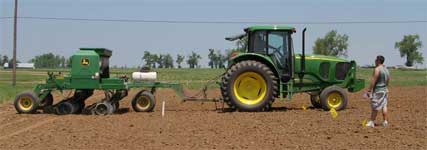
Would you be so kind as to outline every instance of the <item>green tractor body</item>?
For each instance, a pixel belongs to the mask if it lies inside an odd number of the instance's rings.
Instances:
[[[320,107],[326,110],[333,108],[337,110],[345,109],[348,100],[347,94],[344,89],[350,92],[356,92],[364,88],[364,80],[356,78],[356,62],[343,59],[337,57],[318,55],[305,55],[304,44],[302,54],[294,54],[292,39],[291,35],[296,31],[293,27],[285,26],[254,26],[244,29],[246,33],[238,36],[225,39],[230,40],[242,39],[246,37],[248,41],[247,48],[239,52],[235,52],[230,56],[228,69],[222,80],[221,89],[224,100],[230,107],[245,111],[260,111],[270,109],[272,104],[276,98],[291,98],[294,93],[307,92],[311,97],[311,101],[314,107]],[[305,37],[303,32],[303,43]]]

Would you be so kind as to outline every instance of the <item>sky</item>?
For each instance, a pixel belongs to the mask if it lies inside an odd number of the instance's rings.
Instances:
[[[384,21],[407,20],[427,20],[427,0],[298,0],[294,1],[286,0],[19,0],[19,9],[18,16],[25,17],[44,17],[108,19],[159,20],[188,21],[241,21],[264,22],[324,22],[347,21]],[[243,28],[256,24],[187,24],[165,23],[117,22],[64,21],[20,19],[18,23],[18,60],[26,62],[35,56],[50,52],[69,57],[81,47],[103,47],[113,50],[113,54],[110,64],[129,67],[141,65],[141,58],[145,50],[159,54],[171,53],[174,57],[178,54],[188,55],[193,51],[202,54],[202,66],[207,67],[207,60],[208,49],[212,48],[224,51],[235,47],[235,43],[224,40],[224,37],[241,33],[243,33]],[[385,56],[386,60],[385,64],[389,66],[403,65],[405,61],[394,47],[395,42],[402,40],[404,35],[413,34],[418,34],[423,44],[421,51],[426,59],[424,65],[416,65],[425,69],[427,62],[427,22],[422,23],[374,24],[284,24],[293,26],[297,29],[297,33],[293,35],[296,54],[301,52],[301,32],[303,28],[307,26],[306,39],[306,49],[308,54],[312,53],[312,48],[316,39],[323,36],[331,30],[336,30],[341,34],[349,35],[348,59],[355,60],[360,65],[369,65],[374,63],[375,56],[379,54]],[[13,19],[0,19],[0,55],[12,56]],[[14,0],[0,0],[0,17],[13,17]]]

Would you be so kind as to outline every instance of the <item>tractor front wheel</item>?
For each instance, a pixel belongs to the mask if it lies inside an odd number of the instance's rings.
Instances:
[[[343,88],[336,86],[331,86],[326,88],[321,92],[320,97],[320,103],[322,108],[327,111],[333,108],[338,111],[340,110],[344,110],[346,108],[348,101],[348,99],[347,94]]]
[[[39,99],[34,92],[24,92],[17,95],[14,102],[14,106],[17,112],[20,113],[30,114],[31,113],[35,113],[39,107],[40,100]]]
[[[277,84],[277,78],[269,67],[262,63],[257,61],[249,60],[245,60],[247,61],[242,61],[235,64],[229,68],[224,76],[223,76],[221,84],[221,92],[223,96],[224,100],[232,109],[236,109],[242,111],[262,111],[269,110],[277,94],[278,85]]]

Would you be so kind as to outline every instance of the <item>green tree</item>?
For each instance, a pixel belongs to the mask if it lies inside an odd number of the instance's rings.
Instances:
[[[182,68],[181,65],[182,61],[183,62],[185,58],[185,56],[177,54],[176,64],[177,63],[178,64],[178,68]]]
[[[165,56],[164,54],[163,64],[164,62],[164,67],[167,68],[173,68],[174,67],[173,63],[174,63],[172,56],[170,54],[166,54]]]
[[[208,57],[210,61],[209,61],[208,65],[212,68],[223,68],[226,66],[224,65],[227,60],[227,57],[226,56],[222,54],[220,50],[209,49],[209,52]]]
[[[54,63],[55,67],[55,68],[60,67],[61,67],[60,63],[61,65],[61,56],[60,55],[56,55],[54,60],[55,64]]]
[[[415,34],[416,35],[405,35],[401,42],[396,42],[395,44],[395,48],[399,49],[401,58],[402,57],[406,57],[406,61],[405,65],[408,66],[413,66],[415,62],[416,63],[422,64],[424,60],[424,59],[421,52],[417,51],[422,48],[422,43],[420,40],[419,35]]]
[[[65,68],[66,66],[66,60],[64,56],[61,56],[60,61],[60,67]]]
[[[55,55],[51,53],[46,53],[48,54],[44,54],[36,56],[32,59],[31,58],[31,62],[33,62],[36,68],[55,68],[62,67],[61,64],[61,56],[59,55]]]
[[[66,66],[67,68],[71,68],[72,62],[72,56],[70,56],[66,61]]]
[[[213,49],[209,49],[208,59],[209,59],[208,65],[212,68],[216,67],[215,63],[217,62],[217,55],[215,54],[215,50]]]
[[[156,65],[159,59],[159,56],[155,54],[152,54],[150,57],[152,61],[152,68],[156,68],[157,65]]]
[[[196,68],[198,65],[199,59],[203,58],[198,54],[193,51],[192,50],[192,54],[188,56],[187,63],[190,67],[191,68]]]
[[[226,56],[221,53],[221,51],[217,51],[217,52],[216,56],[217,54],[216,61],[217,67],[215,68],[225,68],[225,65],[224,65],[227,60],[228,60]]]
[[[2,66],[4,63],[8,63],[9,61],[9,59],[7,55],[4,55],[1,62]]]
[[[160,55],[155,54],[156,57],[157,55],[156,63],[158,64],[158,68],[164,68],[164,55],[162,54],[158,54]]]
[[[146,62],[145,63],[146,66],[155,68],[155,64],[153,59],[154,59],[150,52],[148,51],[144,51],[144,56],[143,54],[142,60]]]
[[[347,56],[348,41],[349,37],[346,34],[342,35],[338,34],[336,30],[333,30],[329,32],[322,38],[317,38],[314,45],[313,50],[314,54],[326,55],[333,56]]]

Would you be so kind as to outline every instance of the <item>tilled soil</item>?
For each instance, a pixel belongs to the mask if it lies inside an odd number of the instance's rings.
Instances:
[[[427,87],[417,86],[419,87],[392,87],[389,100],[390,126],[386,128],[379,126],[372,128],[362,128],[362,120],[369,118],[370,108],[369,101],[363,97],[361,92],[349,94],[350,101],[346,110],[338,112],[338,117],[334,120],[329,112],[311,108],[308,94],[297,94],[292,101],[276,101],[272,112],[223,112],[215,109],[215,103],[181,102],[172,90],[159,90],[156,94],[157,104],[153,113],[136,113],[131,109],[130,101],[137,91],[132,91],[121,103],[120,109],[116,114],[107,116],[77,115],[69,115],[59,116],[51,114],[35,114],[29,115],[17,114],[11,103],[0,106],[0,149],[427,149]],[[103,98],[102,93],[97,92],[88,102],[94,102]],[[166,103],[165,116],[161,117],[161,104],[164,99]],[[210,90],[209,95],[220,97],[219,90]],[[376,123],[381,124],[382,118],[380,114]],[[302,106],[308,107],[305,111]],[[195,90],[188,93],[196,93]],[[61,96],[55,96],[57,100]],[[216,106],[222,106],[218,102]]]

